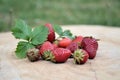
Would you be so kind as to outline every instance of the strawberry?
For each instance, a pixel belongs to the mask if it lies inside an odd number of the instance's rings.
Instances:
[[[72,52],[68,49],[62,48],[57,48],[51,51],[50,60],[53,62],[58,63],[62,63],[66,62],[69,57],[70,57],[71,53]]]
[[[80,44],[81,44],[83,37],[84,36],[76,36],[74,40],[71,42],[76,42]]]
[[[72,53],[75,53],[73,52],[79,48],[77,43],[75,42],[73,42],[65,48],[69,49]]]
[[[79,48],[78,43],[74,42],[73,42],[65,48],[69,49],[72,53],[73,55],[74,51],[78,49]],[[71,54],[70,58],[73,58]]]
[[[46,54],[50,52],[50,51],[54,49],[54,46],[48,41],[47,41],[42,44],[40,49],[39,50],[40,54],[43,59],[45,59],[44,53],[45,54]],[[47,57],[48,57],[48,56],[47,55]]]
[[[87,61],[89,56],[87,52],[85,50],[81,49],[77,49],[74,53],[73,55],[74,61],[76,64],[83,64],[87,62],[85,61]]]
[[[89,59],[94,59],[95,58],[98,47],[98,44],[97,39],[96,39],[92,37],[84,37],[81,44],[82,48],[87,51],[89,55]]]
[[[49,29],[49,33],[47,39],[49,40],[47,41],[53,42],[55,39],[55,33],[53,28],[51,24],[49,23],[45,24],[45,26]]]
[[[27,57],[29,60],[29,61],[33,62],[39,60],[40,57],[39,50],[35,48],[31,48],[33,49],[29,49],[27,52]]]
[[[69,38],[64,38],[58,42],[58,46],[64,48],[65,48],[73,41]]]

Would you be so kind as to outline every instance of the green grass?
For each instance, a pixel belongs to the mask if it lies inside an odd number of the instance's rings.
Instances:
[[[116,26],[120,27],[120,0],[0,0],[0,31],[6,31],[10,30],[12,24],[11,23],[11,16],[10,12],[12,9],[12,18],[13,16],[12,23],[13,23],[15,19],[22,19],[26,21],[30,26],[34,26],[48,22],[55,24],[65,25],[70,24],[86,24],[90,25],[92,24],[99,25]]]

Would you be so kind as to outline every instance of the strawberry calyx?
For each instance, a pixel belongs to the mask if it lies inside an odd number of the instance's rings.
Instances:
[[[52,51],[49,53],[49,57],[46,59],[48,59],[53,62],[55,63],[56,62],[55,57]]]
[[[59,40],[56,39],[53,43],[54,44],[58,45]]]
[[[55,57],[52,53],[50,56],[50,60],[55,63],[56,62]]]
[[[74,63],[80,64],[80,61],[83,61],[84,56],[85,56],[83,51],[81,50],[83,49],[78,49],[74,52],[73,56],[74,60]]]
[[[45,50],[42,56],[43,59],[47,61],[50,61],[51,51],[49,50],[46,51]]]
[[[49,61],[56,62],[55,57],[52,53],[52,51],[48,50],[46,52],[45,50],[42,56],[43,59],[47,61]]]

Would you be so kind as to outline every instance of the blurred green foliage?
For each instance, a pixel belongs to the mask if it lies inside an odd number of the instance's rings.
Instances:
[[[17,19],[22,19],[26,21],[30,26],[34,26],[48,22],[55,24],[65,25],[68,24],[90,24],[101,25],[116,26],[120,26],[120,0],[0,0],[0,31],[6,31],[10,30],[11,26],[12,25],[14,24],[14,20]]]

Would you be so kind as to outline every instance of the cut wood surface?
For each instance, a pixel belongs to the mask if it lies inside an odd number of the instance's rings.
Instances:
[[[77,25],[71,25],[69,26],[63,26],[63,29],[70,29],[75,35],[92,36],[98,39],[100,39],[99,44],[99,49],[98,49],[96,58],[93,60],[88,60],[88,62],[86,64],[82,65],[77,65],[73,63],[73,59],[69,59],[66,63],[60,64],[55,64],[48,61],[46,61],[40,60],[36,62],[31,62],[27,60],[29,59],[18,59],[15,55],[15,50],[18,40],[17,40],[12,36],[11,32],[1,33],[0,34],[0,80],[120,80],[120,28],[107,27],[101,26],[95,26]]]

